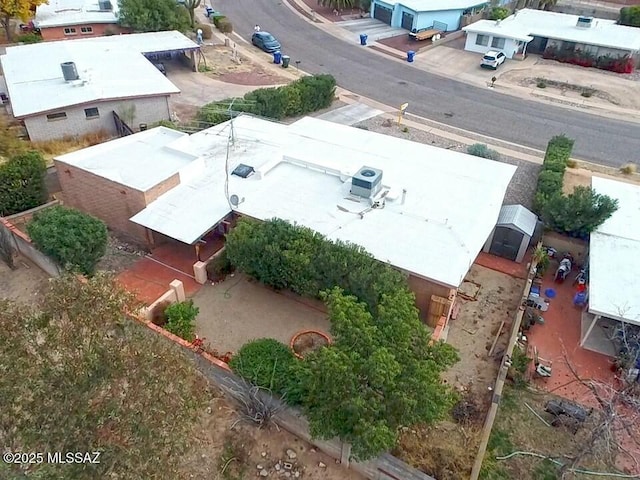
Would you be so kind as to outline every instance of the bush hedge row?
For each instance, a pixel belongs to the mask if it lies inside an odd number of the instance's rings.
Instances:
[[[232,23],[230,21],[226,16],[213,16],[213,22],[216,27],[220,32],[225,33],[232,33],[233,29]]]
[[[265,222],[242,219],[226,238],[226,253],[231,263],[240,270],[277,290],[287,289],[304,296],[319,297],[321,291],[337,287],[365,302],[373,314],[383,295],[391,295],[400,290],[408,290],[406,279],[403,274],[389,266],[378,261],[359,246],[338,241],[332,242],[308,228],[293,225],[281,219],[275,219]]]
[[[230,120],[230,111],[251,113],[258,116],[280,120],[313,112],[330,106],[335,96],[336,81],[332,75],[316,75],[303,77],[285,86],[274,88],[265,88],[255,90],[246,94],[241,101],[229,99],[207,104],[198,111],[197,120],[201,122],[203,128]]]
[[[553,197],[562,194],[563,178],[575,142],[564,135],[559,135],[552,138],[549,142],[546,151],[542,169],[539,175],[534,203],[534,211],[539,215],[541,215],[545,205]]]
[[[0,216],[12,215],[44,204],[47,199],[47,191],[45,183],[46,171],[46,163],[40,153],[33,151],[12,156],[6,163],[0,163]]]

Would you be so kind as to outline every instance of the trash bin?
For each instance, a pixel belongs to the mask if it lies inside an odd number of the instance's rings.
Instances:
[[[210,17],[210,15],[215,11],[209,6],[205,6],[205,15],[206,17]]]
[[[282,68],[288,68],[288,67],[290,63],[290,56],[286,55],[283,55],[282,58]]]
[[[273,63],[276,64],[280,64],[282,59],[282,55],[280,51],[277,51],[273,53]]]
[[[414,62],[415,51],[413,51],[409,50],[411,51],[407,51],[407,62],[411,63]]]
[[[368,45],[367,44],[367,41],[368,35],[364,34],[360,34],[360,44],[364,46]]]

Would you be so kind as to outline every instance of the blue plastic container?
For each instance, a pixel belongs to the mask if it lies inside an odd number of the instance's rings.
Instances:
[[[364,34],[360,34],[360,43],[362,46],[366,46],[367,44],[368,35]]]
[[[277,51],[273,53],[273,63],[276,64],[280,64],[282,60],[282,55],[280,51]]]
[[[416,52],[411,50],[409,51],[407,51],[407,62],[411,63],[414,62],[414,57]]]

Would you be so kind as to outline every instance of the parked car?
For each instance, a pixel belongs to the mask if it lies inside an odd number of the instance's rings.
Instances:
[[[483,57],[480,66],[484,68],[491,68],[495,70],[506,60],[506,56],[502,52],[492,51],[488,51]]]
[[[264,31],[256,31],[252,36],[251,43],[259,48],[268,53],[272,53],[280,50],[281,46],[275,37],[269,33]]]

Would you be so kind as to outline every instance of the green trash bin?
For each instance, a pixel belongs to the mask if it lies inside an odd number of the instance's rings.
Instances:
[[[287,69],[290,63],[290,56],[286,55],[283,55],[282,58],[282,67]]]

